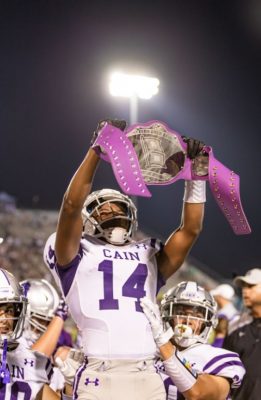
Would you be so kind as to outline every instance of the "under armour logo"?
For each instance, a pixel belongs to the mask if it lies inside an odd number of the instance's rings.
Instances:
[[[28,359],[30,360],[27,359],[24,359],[24,365],[25,365],[29,364],[32,368],[34,365],[34,360],[30,359],[32,360]]]
[[[165,372],[165,369],[163,364],[157,364],[155,365],[156,371],[157,373],[164,372]]]
[[[49,260],[46,256],[46,260],[50,268],[50,269],[54,269],[56,263],[56,259],[55,252],[51,247],[52,246],[49,246],[48,253]],[[53,258],[53,263],[52,261]]]
[[[99,384],[99,379],[97,378],[94,380],[90,380],[88,377],[85,382],[85,385],[94,384],[96,386],[100,385]]]
[[[140,249],[138,248],[144,248],[146,251],[148,246],[145,244],[135,244],[136,248]]]

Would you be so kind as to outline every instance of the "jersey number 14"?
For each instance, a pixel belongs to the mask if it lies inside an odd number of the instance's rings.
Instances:
[[[139,300],[147,294],[144,288],[145,282],[148,274],[148,270],[146,264],[139,263],[137,267],[129,277],[124,284],[122,288],[122,296],[136,298],[135,307],[137,312],[142,312]],[[119,300],[114,298],[113,293],[113,262],[110,260],[104,260],[99,264],[98,269],[99,271],[103,272],[104,292],[104,298],[99,300],[99,305],[101,310],[115,310],[119,309]]]

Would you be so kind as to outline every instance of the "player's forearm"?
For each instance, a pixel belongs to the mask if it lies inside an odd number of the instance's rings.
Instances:
[[[33,345],[31,349],[42,353],[48,357],[50,357],[53,353],[56,347],[62,330],[64,325],[64,323],[63,319],[57,316],[55,316],[49,324],[47,329]]]
[[[186,400],[224,400],[228,395],[230,388],[229,382],[226,378],[204,374],[199,375],[189,368],[184,364],[182,355],[177,351],[175,347],[168,343],[160,347],[160,351],[163,358],[165,370],[167,374],[175,384],[179,392],[181,392]],[[171,345],[172,347],[172,355],[171,352]]]
[[[203,226],[204,210],[204,203],[187,203],[185,202],[183,206],[182,221],[180,229],[181,230],[185,231],[187,235],[188,234],[191,235],[191,240],[193,241],[197,238],[201,231]]]
[[[188,400],[222,400],[226,399],[230,390],[230,386],[228,380],[225,378],[217,376],[213,376],[208,374],[199,374],[196,381],[192,388],[187,391],[183,392],[183,396]]]
[[[99,158],[93,149],[89,149],[88,153],[74,175],[65,193],[62,207],[64,212],[73,212],[79,210],[81,211],[84,202],[91,190],[93,178],[94,178],[95,172],[99,162]]]
[[[159,347],[160,353],[163,360],[166,360],[170,358],[173,354],[175,350],[175,348],[169,340],[167,343]]]

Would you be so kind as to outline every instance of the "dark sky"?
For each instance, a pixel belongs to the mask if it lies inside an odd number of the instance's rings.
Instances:
[[[87,150],[90,139],[98,120],[108,117],[129,118],[128,100],[112,98],[108,93],[108,74],[113,68],[158,77],[161,81],[159,94],[149,101],[141,100],[139,104],[139,123],[158,118],[180,133],[199,138],[213,147],[217,158],[241,176],[241,200],[253,231],[250,236],[235,236],[209,192],[208,197],[204,230],[192,251],[193,256],[226,278],[231,278],[233,273],[242,273],[251,267],[261,266],[260,165],[261,87],[260,83],[261,59],[261,2],[257,0],[125,1],[30,0],[17,1],[9,0],[0,2],[0,191],[5,191],[17,197],[19,206],[30,208],[34,197],[39,196],[37,208],[58,209],[68,182]],[[153,198],[139,200],[139,213],[140,227],[165,239],[179,223],[184,183],[180,182],[163,188],[151,187]],[[109,164],[102,163],[96,177],[94,188],[110,187],[118,188]]]

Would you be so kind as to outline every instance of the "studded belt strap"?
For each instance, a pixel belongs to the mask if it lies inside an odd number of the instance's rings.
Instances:
[[[232,228],[235,234],[239,235],[251,233],[251,229],[244,213],[240,198],[240,179],[238,175],[226,167],[214,157],[212,148],[207,146],[204,150],[208,153],[209,159],[208,175],[204,176],[197,176],[193,173],[192,162],[188,157],[186,157],[183,169],[167,183],[159,183],[162,184],[171,184],[180,179],[191,180],[208,180],[215,199]],[[138,158],[131,142],[124,132],[109,124],[105,124],[93,146],[94,149],[99,152],[100,157],[104,160],[111,163],[117,181],[123,192],[129,195],[151,197],[151,193],[148,189],[141,172]],[[185,144],[178,133],[174,133],[180,140],[181,146],[185,148]]]

